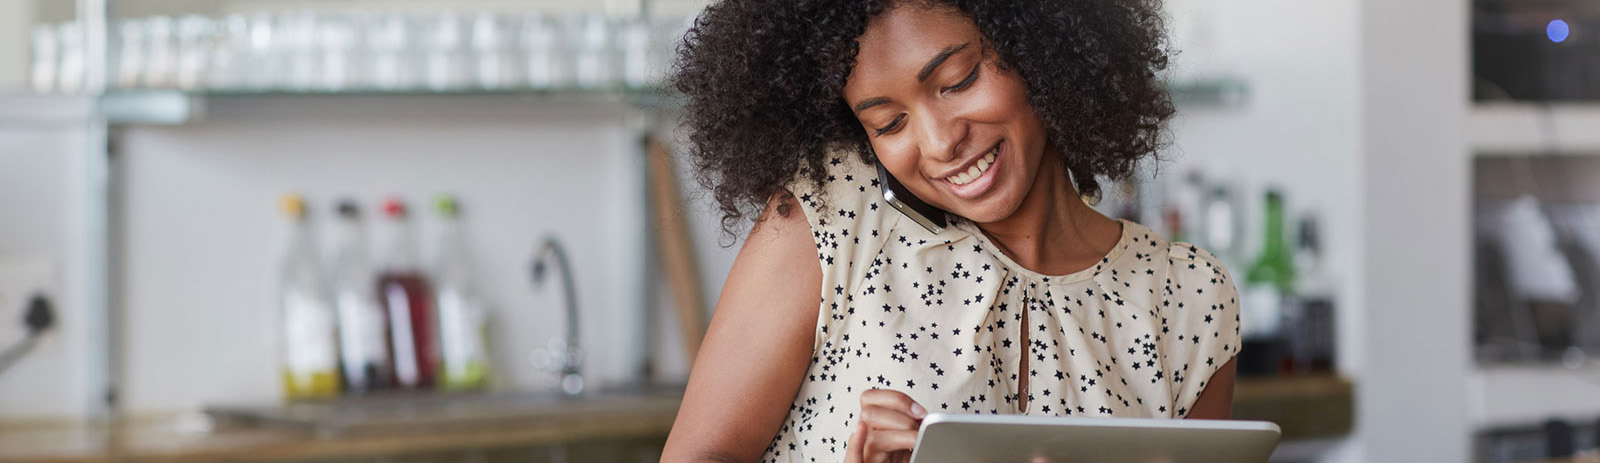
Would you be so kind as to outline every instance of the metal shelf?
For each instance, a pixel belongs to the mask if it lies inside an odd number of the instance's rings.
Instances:
[[[672,110],[682,107],[682,97],[674,91],[664,88],[569,88],[555,89],[514,88],[510,89],[414,90],[343,90],[339,91],[270,89],[260,90],[113,90],[100,97],[100,108],[109,123],[128,125],[180,125],[198,121],[204,118],[207,99],[308,97],[329,98],[358,97],[441,97],[504,96],[559,103],[618,104],[645,110]],[[1248,96],[1248,85],[1241,79],[1231,78],[1193,80],[1168,85],[1174,103],[1182,107],[1218,108],[1241,106]]]
[[[1478,103],[1469,112],[1468,134],[1471,151],[1477,156],[1580,155],[1600,155],[1600,103],[1559,103],[1545,104],[1522,102]]]
[[[657,89],[521,89],[487,90],[468,89],[444,91],[409,90],[401,91],[323,91],[259,90],[234,91],[126,90],[108,92],[100,98],[100,108],[109,123],[124,125],[181,125],[204,120],[208,100],[235,99],[328,98],[373,98],[394,97],[417,98],[443,98],[500,97],[526,99],[535,102],[624,105],[643,110],[665,110],[680,107],[682,102],[676,95]]]
[[[1557,418],[1581,422],[1591,422],[1600,416],[1600,365],[1590,363],[1578,368],[1571,368],[1556,364],[1480,364],[1473,369],[1468,380],[1470,403],[1469,417],[1473,426],[1479,430],[1515,428],[1536,428],[1548,419]]]

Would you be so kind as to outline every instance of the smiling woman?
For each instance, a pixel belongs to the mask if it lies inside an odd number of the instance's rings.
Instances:
[[[1165,65],[1155,4],[1144,1],[851,2],[726,0],[707,7],[681,47],[676,86],[689,97],[685,117],[700,178],[713,188],[729,229],[749,213],[761,210],[724,287],[664,456],[664,461],[900,461],[909,455],[920,419],[930,412],[1109,416],[1226,418],[1229,412],[1239,325],[1236,292],[1230,276],[1210,254],[1189,244],[1169,242],[1137,223],[1104,218],[1081,199],[1099,193],[1097,178],[1123,176],[1158,147],[1172,107],[1153,76]],[[951,221],[946,229],[924,229],[879,193],[891,179],[905,188],[896,200],[924,202]]]

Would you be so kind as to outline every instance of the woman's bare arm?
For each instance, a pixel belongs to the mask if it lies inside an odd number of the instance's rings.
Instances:
[[[694,363],[683,402],[660,460],[667,463],[714,462],[746,462],[758,459],[775,436],[800,387],[811,358],[820,300],[822,276],[810,227],[793,196],[787,192],[775,196],[757,220],[736,259],[719,300],[704,341]],[[792,206],[788,218],[776,213],[775,208],[783,200]]]
[[[1235,360],[1230,359],[1211,376],[1193,407],[1187,414],[1187,418],[1196,419],[1230,419],[1236,371]]]

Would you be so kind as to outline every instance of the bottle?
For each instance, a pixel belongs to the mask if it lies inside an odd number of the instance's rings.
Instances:
[[[1274,189],[1268,189],[1265,203],[1263,245],[1261,252],[1248,271],[1243,297],[1241,324],[1243,342],[1238,369],[1241,374],[1271,374],[1281,370],[1284,353],[1281,328],[1285,305],[1294,288],[1294,270],[1291,255],[1284,241],[1282,195]]]
[[[1336,351],[1336,305],[1335,300],[1336,284],[1328,273],[1323,258],[1320,230],[1316,218],[1308,215],[1299,222],[1297,247],[1294,259],[1298,265],[1295,312],[1290,322],[1294,327],[1290,343],[1297,371],[1328,372],[1334,370]]]
[[[279,291],[279,305],[282,324],[282,375],[285,399],[293,400],[332,398],[338,395],[340,388],[336,347],[336,322],[320,270],[303,199],[296,195],[288,195],[281,200],[282,211],[290,220],[293,226],[287,255],[283,263]]]
[[[357,394],[390,388],[392,384],[389,324],[387,313],[380,305],[373,287],[376,277],[368,258],[367,241],[358,206],[353,200],[342,200],[337,207],[339,219],[337,250],[333,267],[334,299],[339,318],[340,354],[346,391]]]
[[[1236,264],[1243,258],[1241,222],[1243,219],[1236,202],[1234,189],[1220,182],[1213,185],[1202,206],[1204,238],[1204,246],[1228,268],[1237,268]]]
[[[466,242],[461,232],[459,204],[454,196],[442,195],[436,199],[436,210],[444,221],[438,255],[434,267],[434,280],[436,284],[440,354],[442,362],[440,381],[443,390],[482,390],[488,385],[489,365],[487,345],[487,315],[483,300],[474,288]]]
[[[393,373],[396,386],[405,389],[426,389],[435,386],[437,359],[434,304],[430,285],[420,268],[414,236],[405,204],[396,198],[385,201],[384,211],[391,241],[385,254],[386,261],[379,273],[377,285],[379,301],[389,317],[394,369]]]

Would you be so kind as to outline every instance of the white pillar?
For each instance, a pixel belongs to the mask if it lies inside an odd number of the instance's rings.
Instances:
[[[1363,370],[1356,392],[1357,428],[1363,462],[1470,462],[1470,433],[1466,413],[1466,382],[1470,366],[1471,301],[1470,296],[1470,158],[1466,143],[1465,124],[1469,101],[1469,2],[1465,0],[1366,0],[1361,3],[1360,42],[1363,187],[1359,190],[1364,212],[1362,241],[1365,296]]]

